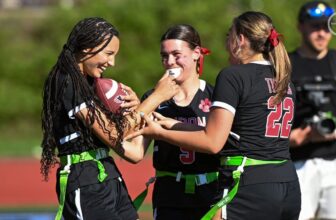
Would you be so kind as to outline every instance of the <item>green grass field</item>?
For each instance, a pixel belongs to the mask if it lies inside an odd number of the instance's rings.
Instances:
[[[37,137],[27,137],[23,139],[19,139],[4,137],[0,137],[1,138],[0,149],[0,153],[1,157],[29,157],[33,156],[35,157],[39,157],[40,153],[40,145],[41,139]]]
[[[25,119],[27,120],[12,120],[11,123],[4,123],[0,125],[0,157],[29,157],[39,155],[40,150],[40,146],[42,134],[41,129],[41,124],[33,120]]]

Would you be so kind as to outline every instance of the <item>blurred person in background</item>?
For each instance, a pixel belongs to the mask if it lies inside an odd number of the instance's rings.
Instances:
[[[120,41],[117,29],[103,18],[93,17],[81,20],[73,28],[58,58],[57,62],[51,70],[44,84],[42,122],[43,136],[42,147],[41,172],[47,180],[50,167],[57,163],[56,156],[56,149],[60,160],[60,166],[57,172],[57,193],[60,203],[56,219],[61,219],[62,215],[66,219],[122,219],[133,220],[138,219],[138,215],[131,201],[124,183],[112,157],[108,156],[110,148],[123,158],[132,162],[137,162],[143,157],[144,149],[134,147],[133,142],[142,141],[141,137],[132,140],[132,142],[123,141],[123,136],[129,131],[139,126],[141,120],[139,112],[150,113],[163,101],[170,99],[175,94],[177,87],[172,77],[166,77],[158,83],[153,94],[141,104],[135,93],[129,87],[123,86],[129,95],[123,98],[126,102],[123,107],[130,109],[128,114],[117,114],[110,112],[96,95],[94,91],[94,78],[101,78],[106,69],[115,65],[115,58],[118,53]]]
[[[300,188],[295,168],[290,158],[289,147],[289,137],[294,114],[295,100],[295,93],[293,85],[290,81],[291,66],[285,47],[270,18],[266,14],[259,12],[245,12],[234,19],[227,37],[227,49],[229,54],[231,66],[222,70],[217,77],[212,99],[212,104],[206,127],[176,122],[171,124],[171,119],[160,117],[153,121],[145,115],[146,127],[125,138],[130,138],[141,134],[145,136],[171,143],[176,146],[183,146],[184,150],[197,151],[212,154],[219,154],[221,158],[220,172],[218,181],[221,192],[220,199],[202,219],[209,220],[215,215],[215,219],[240,220],[244,219],[255,220],[267,219],[286,220],[296,220],[299,215],[301,203]]]
[[[336,103],[336,51],[328,48],[329,43],[332,38],[332,34],[328,28],[328,20],[335,12],[331,6],[325,2],[321,1],[314,1],[305,3],[301,6],[298,17],[298,29],[302,38],[301,44],[294,52],[290,53],[290,57],[292,64],[292,79],[297,91],[297,105],[294,124],[292,133],[290,137],[291,143],[291,155],[295,163],[301,187],[302,197],[302,203],[300,219],[336,219],[336,133],[335,129]]]
[[[199,219],[211,208],[217,193],[219,158],[212,155],[185,149],[183,145],[173,145],[167,142],[160,140],[154,140],[153,165],[156,171],[156,179],[152,196],[154,219],[159,220],[172,220]],[[179,24],[168,28],[161,38],[161,60],[166,73],[172,71],[177,71],[175,80],[180,89],[178,93],[171,99],[160,104],[156,110],[155,116],[160,117],[160,115],[172,118],[187,124],[195,124],[201,126],[205,126],[207,122],[211,104],[211,98],[213,91],[213,86],[200,78],[203,68],[203,57],[211,52],[202,46],[199,34],[194,27],[187,24]],[[154,90],[150,90],[142,97],[145,101]],[[147,144],[151,143],[151,139],[147,139]]]

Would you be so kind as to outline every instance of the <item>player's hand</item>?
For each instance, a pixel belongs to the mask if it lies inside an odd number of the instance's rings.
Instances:
[[[180,123],[180,121],[176,120],[171,118],[165,117],[159,113],[157,112],[153,112],[154,120],[164,128],[168,129],[172,129],[174,125],[177,125],[175,124]]]
[[[312,128],[311,126],[307,126],[303,128],[299,128],[301,127],[292,130],[291,132],[290,139],[291,147],[299,147],[309,142],[310,140],[310,136],[312,132]]]
[[[314,143],[331,141],[335,141],[336,139],[336,133],[334,132],[330,134],[321,135],[318,131],[311,126],[305,126],[307,127],[293,129],[291,133],[290,138],[291,147],[299,147],[310,142]]]
[[[154,89],[154,90],[153,94],[157,96],[158,97],[160,102],[166,101],[171,99],[174,95],[176,95],[179,90],[179,86],[176,83],[173,76],[170,76],[166,74],[164,74],[164,76],[159,80]]]
[[[150,119],[150,117],[142,113],[141,112],[141,116],[144,121],[146,125],[145,127],[137,131],[135,131],[127,135],[124,139],[129,140],[136,137],[140,135],[151,138],[152,139],[160,139],[160,135],[164,130],[160,124]]]
[[[123,109],[127,109],[128,113],[129,112],[137,108],[137,107],[140,103],[140,101],[135,92],[129,87],[123,84],[121,84],[122,88],[126,91],[128,95],[120,97],[125,101],[125,102],[121,104],[121,106]]]

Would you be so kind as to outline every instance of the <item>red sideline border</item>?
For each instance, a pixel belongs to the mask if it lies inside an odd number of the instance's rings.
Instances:
[[[58,203],[55,191],[55,183],[56,185],[55,172],[56,168],[53,168],[48,182],[43,181],[40,172],[40,164],[38,159],[30,158],[0,158],[0,172],[2,177],[0,183],[0,207],[12,208],[37,207],[48,207],[57,206]],[[132,198],[134,198],[145,189],[145,184],[148,180],[148,179],[154,175],[154,170],[152,167],[152,161],[150,157],[146,157],[144,160],[137,164],[131,164],[120,158],[116,158],[115,161],[124,178],[129,192]],[[151,186],[147,197],[144,203],[151,203],[152,186]]]

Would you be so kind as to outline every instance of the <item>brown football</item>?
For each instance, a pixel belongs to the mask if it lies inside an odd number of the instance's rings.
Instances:
[[[120,83],[112,79],[106,78],[95,78],[95,87],[96,93],[97,95],[104,104],[111,112],[116,113],[120,112],[121,108],[120,109],[120,105],[124,102],[121,97],[127,95],[127,92],[123,89],[122,88]]]

